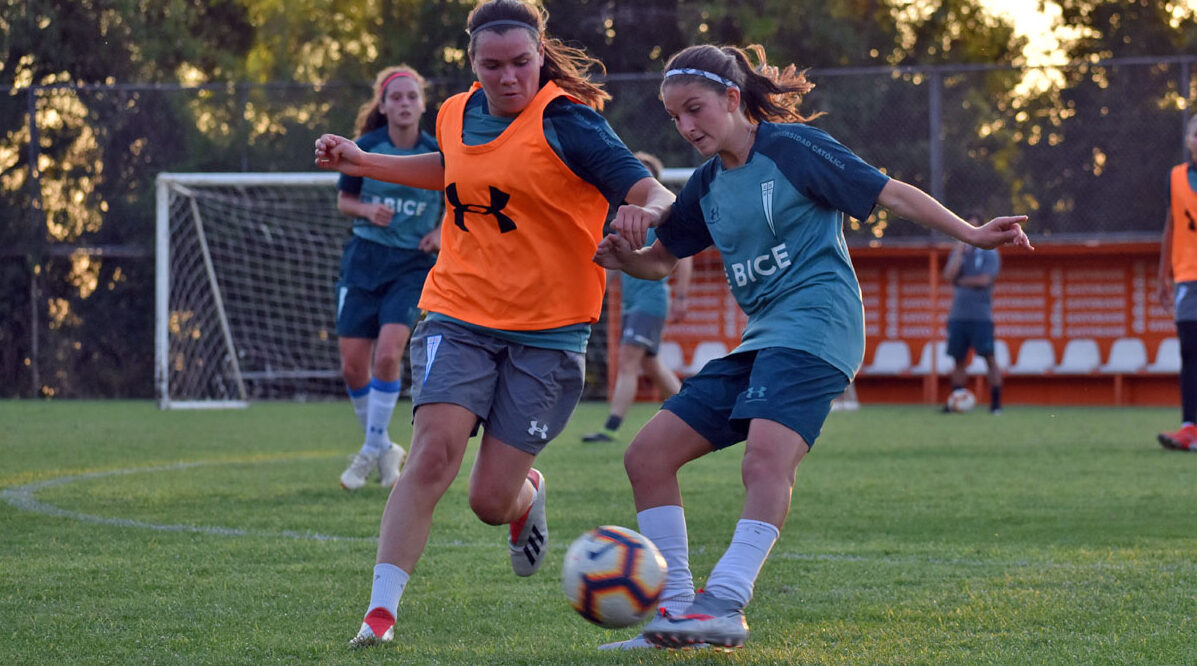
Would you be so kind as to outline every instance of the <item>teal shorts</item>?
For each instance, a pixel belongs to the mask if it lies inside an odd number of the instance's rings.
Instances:
[[[390,247],[354,236],[348,244],[342,258],[340,277],[337,284],[336,330],[339,337],[377,339],[382,324],[400,324],[413,328],[420,317],[418,302],[428,273],[435,262],[435,256],[416,250]]]

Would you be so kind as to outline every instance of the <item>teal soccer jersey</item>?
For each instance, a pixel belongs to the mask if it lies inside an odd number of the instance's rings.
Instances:
[[[620,277],[621,295],[621,308],[624,313],[641,312],[654,315],[663,319],[667,317],[669,306],[669,288],[667,279],[655,280],[645,280],[632,277],[623,273]],[[656,239],[655,229],[649,229],[646,244],[651,245]]]
[[[658,229],[659,239],[676,258],[691,256],[714,244],[720,251],[731,292],[749,319],[736,352],[781,347],[809,352],[853,378],[862,360],[864,348],[864,315],[860,290],[842,232],[843,214],[866,220],[888,178],[821,130],[802,124],[761,123],[746,165],[727,171],[717,156],[703,164],[685,185],[666,223]]]
[[[416,250],[422,238],[440,223],[443,212],[443,193],[439,190],[427,190],[366,178],[341,175],[337,189],[348,194],[356,194],[363,203],[383,203],[395,212],[388,227],[380,227],[362,218],[355,218],[353,225],[353,235],[390,247]],[[415,155],[439,151],[435,138],[425,132],[421,132],[419,142],[411,149],[397,148],[390,139],[385,125],[356,139],[357,144],[363,151],[389,155]]]

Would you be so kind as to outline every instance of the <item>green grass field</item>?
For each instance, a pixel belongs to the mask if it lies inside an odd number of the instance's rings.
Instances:
[[[1176,409],[1011,408],[996,418],[982,411],[948,417],[925,407],[865,406],[860,412],[832,414],[813,453],[802,464],[788,524],[763,571],[747,616],[753,633],[746,648],[729,653],[654,651],[615,654],[595,652],[595,645],[636,633],[594,628],[570,610],[560,590],[561,557],[572,538],[596,524],[636,525],[621,458],[623,445],[582,445],[578,436],[602,423],[606,405],[586,402],[537,464],[548,477],[552,557],[536,577],[519,580],[509,569],[503,528],[482,525],[465,505],[465,470],[437,510],[431,541],[401,606],[395,643],[353,654],[344,647],[365,612],[384,491],[375,485],[351,494],[340,489],[336,479],[359,442],[348,403],[260,404],[242,411],[160,412],[147,402],[0,402],[0,664],[707,664],[1197,664],[1197,455],[1164,451],[1152,441],[1155,431],[1175,425]],[[696,577],[702,582],[730,538],[742,499],[737,448],[687,467],[683,480]],[[391,437],[406,443],[408,405],[402,404]],[[628,420],[628,437],[653,409],[639,404]]]

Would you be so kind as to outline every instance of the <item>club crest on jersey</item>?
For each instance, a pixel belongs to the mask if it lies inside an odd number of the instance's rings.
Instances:
[[[767,223],[774,237],[777,237],[773,215],[773,196],[775,181],[771,180],[760,183],[762,203]]]

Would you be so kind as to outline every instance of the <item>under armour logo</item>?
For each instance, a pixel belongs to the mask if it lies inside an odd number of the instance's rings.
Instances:
[[[751,401],[760,400],[764,400],[767,387],[750,387],[746,389],[745,394],[746,399]]]
[[[446,198],[453,209],[455,225],[464,231],[469,231],[465,224],[465,212],[481,215],[492,215],[496,218],[500,232],[505,233],[516,230],[516,225],[513,220],[502,212],[510,200],[510,195],[493,186],[489,186],[490,198],[490,205],[485,205],[471,203],[463,204],[458,195],[456,183],[450,183],[445,190]]]
[[[542,440],[546,440],[547,438],[548,424],[540,425],[538,421],[534,420],[529,423],[528,435],[539,435]]]

